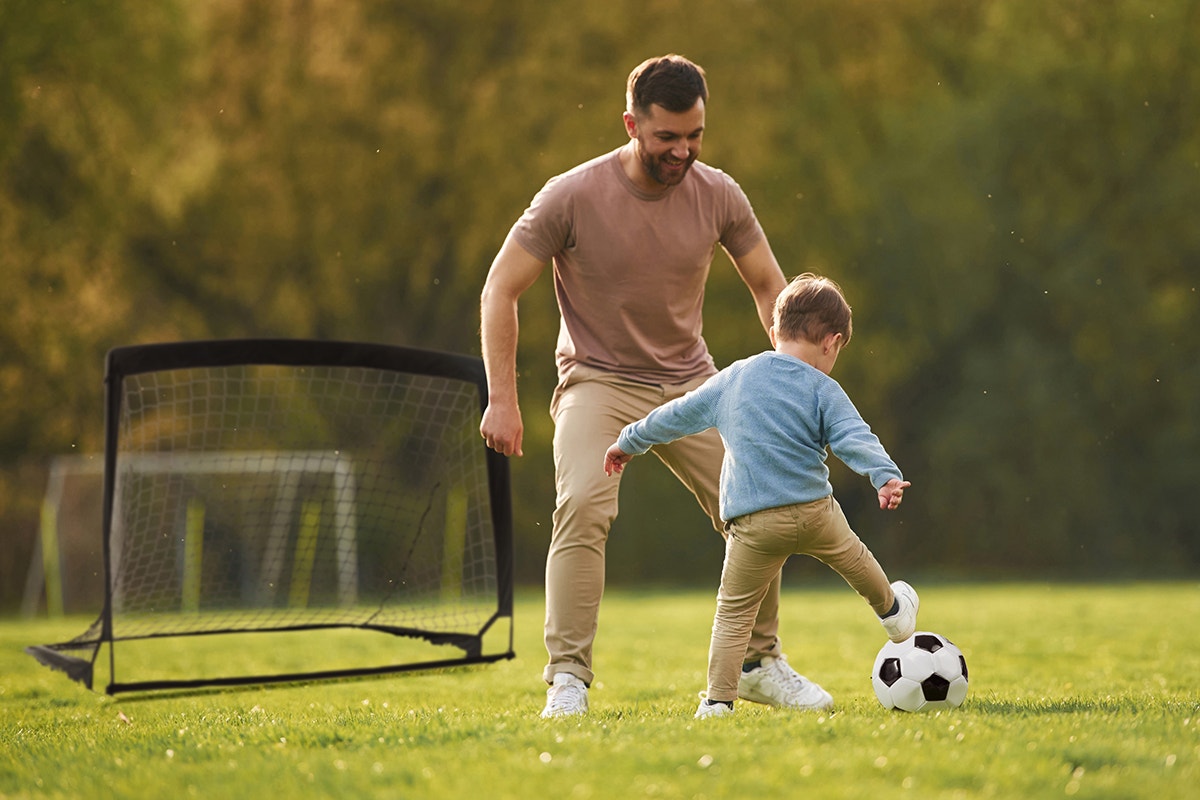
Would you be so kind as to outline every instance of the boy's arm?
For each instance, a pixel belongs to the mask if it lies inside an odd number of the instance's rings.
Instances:
[[[655,409],[642,419],[628,425],[621,431],[617,441],[606,452],[604,466],[607,475],[621,472],[625,464],[635,456],[645,453],[654,445],[665,443],[715,427],[711,415],[707,388],[713,383],[711,379],[700,387]]]
[[[899,468],[888,454],[878,438],[858,413],[849,399],[839,388],[836,396],[826,398],[830,404],[823,410],[827,417],[832,417],[839,420],[828,426],[827,432],[830,448],[839,459],[857,473],[868,478],[877,490],[881,509],[893,509],[899,506],[903,495],[903,490],[911,485],[903,476]]]

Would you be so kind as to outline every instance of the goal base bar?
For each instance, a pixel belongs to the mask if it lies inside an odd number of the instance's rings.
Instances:
[[[375,667],[263,675],[238,676],[180,680],[163,680],[132,682],[114,682],[107,685],[104,692],[109,695],[132,692],[144,692],[260,685],[357,678],[496,662],[515,658],[515,652],[510,648],[507,652]],[[24,651],[45,666],[65,673],[70,678],[91,690],[93,686],[93,663],[89,660],[66,655],[47,646],[27,646]]]
[[[419,662],[377,667],[267,675],[263,676],[244,676],[183,680],[167,680],[124,683],[114,682],[106,686],[105,691],[107,695],[134,692],[178,691],[206,688],[217,688],[359,678],[407,672],[492,663],[515,658],[515,652],[510,650],[503,653],[470,657]]]

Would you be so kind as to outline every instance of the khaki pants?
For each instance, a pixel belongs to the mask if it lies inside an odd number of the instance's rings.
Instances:
[[[894,594],[884,572],[871,552],[852,530],[836,500],[831,496],[817,501],[764,510],[736,518],[729,523],[725,558],[710,648],[708,675],[708,697],[713,700],[736,701],[739,676],[761,603],[778,585],[780,570],[790,554],[811,555],[837,571],[871,606],[878,616],[890,610],[894,602]]]
[[[604,454],[626,424],[638,420],[658,406],[702,384],[703,378],[679,385],[653,385],[637,383],[597,370],[577,366],[556,389],[550,411],[555,422],[554,453],[557,498],[546,568],[546,603],[545,644],[550,658],[543,675],[549,683],[557,672],[569,672],[590,684],[593,680],[592,651],[605,579],[605,547],[610,525],[617,515],[620,475],[606,476],[603,469]],[[651,450],[693,493],[718,530],[724,532],[718,511],[718,485],[723,446],[717,431],[710,430]],[[778,568],[766,585],[754,613],[743,654],[752,659],[780,652],[777,635],[780,579]]]

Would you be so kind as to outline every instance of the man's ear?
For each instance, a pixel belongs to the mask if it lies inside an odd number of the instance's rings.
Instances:
[[[637,121],[634,115],[627,111],[623,113],[623,120],[628,136],[632,139],[637,138]]]

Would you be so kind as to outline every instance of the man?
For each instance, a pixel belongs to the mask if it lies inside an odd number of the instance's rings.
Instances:
[[[559,380],[551,405],[557,498],[546,568],[547,703],[542,717],[587,713],[587,688],[593,680],[592,647],[604,585],[606,538],[617,511],[618,481],[607,479],[601,467],[605,451],[626,424],[703,383],[716,369],[701,334],[702,294],[716,244],[724,247],[751,293],[764,331],[771,328],[774,300],[786,282],[746,196],[729,176],[699,161],[708,94],[703,69],[680,55],[648,59],[629,75],[624,123],[629,142],[548,181],[510,231],[489,271],[481,297],[481,340],[490,396],[480,430],[488,446],[505,455],[522,455],[523,424],[518,402],[516,368],[519,299],[551,262],[561,321],[556,357]],[[743,699],[792,708],[826,708],[833,701],[825,691],[790,668],[777,640],[780,577],[776,574],[755,622],[738,694]],[[653,450],[695,496],[719,530],[718,483],[723,451],[718,433],[711,430]]]

